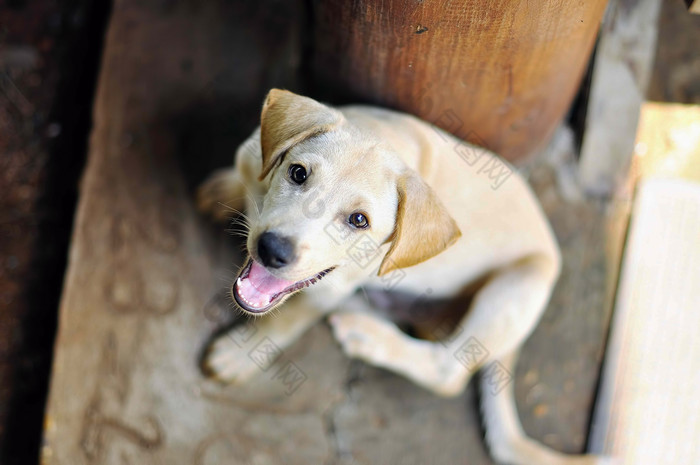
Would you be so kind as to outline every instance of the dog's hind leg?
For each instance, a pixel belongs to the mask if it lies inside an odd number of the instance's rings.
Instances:
[[[615,462],[611,458],[593,455],[568,455],[553,450],[535,441],[527,436],[523,430],[518,415],[515,402],[513,382],[508,382],[502,385],[492,377],[503,379],[497,373],[513,373],[517,356],[516,351],[502,357],[492,365],[486,367],[480,376],[481,404],[486,440],[492,456],[499,464],[517,465],[611,465]]]
[[[396,326],[373,315],[371,311],[337,314],[330,319],[336,336],[348,355],[362,359],[372,364],[392,370],[439,394],[449,396],[461,393],[472,375],[488,362],[511,352],[522,344],[535,326],[544,310],[558,272],[557,263],[546,257],[538,255],[525,258],[498,271],[479,291],[475,296],[470,310],[448,341],[434,342],[412,338],[399,330]]]
[[[460,391],[474,373],[489,363],[514,352],[525,341],[537,324],[545,309],[559,272],[559,264],[555,258],[541,253],[524,257],[497,271],[476,294],[469,310],[447,343],[447,350],[453,355],[451,359],[456,369],[452,370],[453,376],[442,389],[447,393]],[[461,365],[462,369],[457,369]]]
[[[528,437],[523,430],[518,417],[514,396],[514,382],[512,378],[519,348],[535,327],[544,311],[559,271],[557,261],[547,255],[532,255],[519,260],[496,273],[475,296],[471,310],[464,319],[461,330],[448,344],[449,350],[465,369],[461,371],[445,385],[448,391],[458,389],[475,369],[481,368],[480,385],[486,437],[491,453],[498,463],[512,465],[588,465],[612,463],[609,458],[590,455],[568,455],[552,450]]]
[[[494,456],[500,463],[512,465],[588,465],[613,463],[604,457],[567,455],[546,448],[525,435],[518,418],[514,400],[512,376],[517,350],[533,330],[545,308],[558,273],[557,260],[544,255],[532,255],[524,258],[498,271],[476,294],[470,310],[458,327],[454,335],[442,343],[419,340],[405,335],[394,325],[368,313],[353,313],[332,315],[331,322],[336,336],[348,354],[396,372],[441,395],[455,395],[460,393],[475,372],[482,368],[483,405],[488,441]]]

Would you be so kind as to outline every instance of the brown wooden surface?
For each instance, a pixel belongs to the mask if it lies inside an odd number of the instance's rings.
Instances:
[[[590,54],[605,6],[606,0],[576,1],[511,1],[447,0],[428,2],[393,0],[382,2],[329,0],[315,2],[313,70],[318,84],[332,100],[355,98],[396,108],[415,114],[475,143],[486,146],[511,160],[525,157],[544,144],[571,104]]]
[[[110,2],[37,0],[32,2],[3,2],[0,6],[0,462],[4,465],[36,464],[41,442],[45,404],[49,383],[59,303],[78,192],[77,183],[82,170],[102,36]]]

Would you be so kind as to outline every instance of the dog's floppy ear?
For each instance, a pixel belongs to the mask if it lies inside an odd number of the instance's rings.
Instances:
[[[339,112],[310,98],[301,96],[288,91],[277,89],[271,89],[267,96],[261,114],[261,132],[262,170],[258,180],[263,181],[281,155],[293,146],[314,135],[329,131],[335,127],[342,121],[343,117]]]
[[[433,190],[419,178],[415,172],[408,172],[399,178],[397,187],[398,193],[398,204],[395,228],[391,237],[392,245],[381,263],[378,274],[380,276],[399,268],[408,267],[422,262],[438,254],[450,246],[462,235],[457,225]]]

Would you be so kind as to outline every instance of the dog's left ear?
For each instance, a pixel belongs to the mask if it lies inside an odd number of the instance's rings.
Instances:
[[[260,182],[266,177],[279,158],[283,154],[293,146],[314,135],[330,131],[342,121],[343,117],[341,113],[310,98],[301,96],[288,91],[277,89],[271,89],[267,96],[261,114],[261,130],[262,170],[259,178]]]
[[[392,245],[381,263],[378,274],[380,276],[399,268],[408,267],[422,262],[438,254],[450,246],[462,235],[457,225],[433,190],[419,178],[417,174],[411,171],[401,176],[398,181],[398,205],[395,228],[391,237]]]

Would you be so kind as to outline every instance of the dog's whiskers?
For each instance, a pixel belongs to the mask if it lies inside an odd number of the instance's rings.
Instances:
[[[255,198],[252,194],[247,195],[253,207],[254,207],[256,218],[260,218],[261,214],[259,206]]]
[[[248,230],[232,229],[227,229],[226,232],[232,235],[241,237],[246,238],[248,237]]]
[[[226,203],[218,200],[217,204],[222,207],[226,210],[240,216],[248,218],[247,217],[247,216],[243,211],[236,209],[232,207]],[[239,198],[233,199],[229,200],[229,202],[236,202],[240,199]]]

